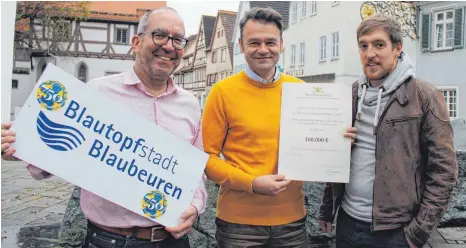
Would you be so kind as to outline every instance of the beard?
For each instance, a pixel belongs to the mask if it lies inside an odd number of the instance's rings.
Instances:
[[[366,76],[369,80],[382,80],[386,78],[390,73],[390,70],[378,69],[381,71],[376,71],[375,73],[370,70],[372,69],[367,68],[366,67],[364,71]]]
[[[140,62],[141,67],[151,79],[160,80],[167,80],[173,73],[176,69],[180,62],[179,57],[176,51],[168,52],[159,46],[158,48],[151,53],[145,53],[141,58],[141,64]],[[160,58],[155,57],[157,56],[162,56],[167,57],[173,59],[170,61],[166,61]]]

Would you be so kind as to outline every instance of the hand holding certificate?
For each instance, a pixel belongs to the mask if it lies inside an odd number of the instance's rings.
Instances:
[[[315,83],[309,84],[283,84],[282,97],[279,152],[278,173],[285,175],[287,179],[307,181],[330,182],[338,182],[347,183],[349,179],[351,144],[351,139],[345,138],[343,133],[351,126],[352,112],[351,88],[341,84]]]

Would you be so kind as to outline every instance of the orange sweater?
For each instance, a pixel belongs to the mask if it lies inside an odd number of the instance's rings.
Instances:
[[[276,82],[265,84],[253,81],[243,71],[219,82],[212,87],[205,105],[202,122],[204,150],[210,155],[206,168],[206,174],[208,178],[221,186],[217,202],[217,217],[227,222],[254,225],[266,225],[273,226],[285,224],[301,219],[307,214],[304,205],[304,194],[302,188],[303,182],[293,181],[286,190],[274,196],[269,196],[252,193],[252,183],[254,178],[261,175],[276,174],[277,169],[281,103],[281,91],[283,82],[303,82],[296,78],[282,74]],[[221,152],[226,160],[219,158]]]

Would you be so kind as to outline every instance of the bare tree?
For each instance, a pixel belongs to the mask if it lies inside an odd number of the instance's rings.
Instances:
[[[15,44],[20,47],[25,48],[29,53],[42,54],[42,56],[58,56],[63,55],[64,48],[75,38],[72,32],[72,25],[73,21],[81,21],[86,20],[89,14],[89,2],[85,1],[65,1],[61,2],[47,1],[18,1],[17,6],[15,34]]]

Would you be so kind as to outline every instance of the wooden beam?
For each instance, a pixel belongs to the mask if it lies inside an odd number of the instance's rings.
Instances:
[[[105,27],[99,27],[85,26],[81,26],[82,29],[86,29],[99,30],[107,30],[107,28]]]

